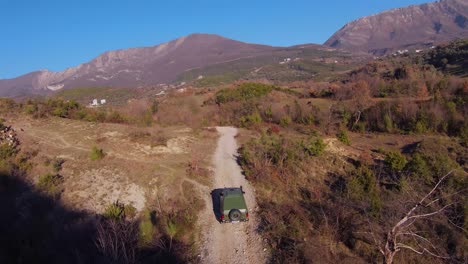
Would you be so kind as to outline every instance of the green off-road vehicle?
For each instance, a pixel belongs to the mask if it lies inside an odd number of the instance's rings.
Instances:
[[[221,223],[238,222],[242,221],[244,222],[249,220],[249,216],[247,206],[244,197],[244,192],[241,185],[241,188],[229,188],[217,189],[212,192],[213,203],[215,211],[217,218]],[[219,208],[219,211],[217,212],[216,208]]]

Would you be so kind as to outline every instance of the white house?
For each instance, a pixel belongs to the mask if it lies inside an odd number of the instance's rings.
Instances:
[[[97,99],[93,99],[92,102],[91,106],[92,105],[93,106],[97,106],[98,104],[98,100]]]
[[[101,99],[100,102],[100,104],[103,104],[101,105],[106,104],[106,99]]]

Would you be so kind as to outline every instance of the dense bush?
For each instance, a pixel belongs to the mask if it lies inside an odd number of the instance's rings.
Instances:
[[[371,169],[364,165],[360,164],[357,168],[350,173],[350,178],[347,184],[347,193],[350,198],[360,201],[364,201],[369,204],[367,205],[369,214],[373,216],[378,216],[380,212],[382,206],[382,202],[380,199],[380,191],[377,180],[374,174]]]
[[[405,157],[399,152],[398,152],[391,151],[387,153],[385,157],[385,161],[391,172],[401,172],[405,167],[407,163],[407,161]]]

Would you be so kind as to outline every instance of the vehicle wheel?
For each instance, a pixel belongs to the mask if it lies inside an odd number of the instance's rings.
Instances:
[[[232,209],[229,213],[229,219],[232,221],[239,221],[241,217],[241,213],[240,211],[236,209]]]

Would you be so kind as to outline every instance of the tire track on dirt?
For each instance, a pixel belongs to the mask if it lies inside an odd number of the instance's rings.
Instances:
[[[227,127],[217,127],[217,130],[220,135],[215,153],[213,157],[213,164],[215,168],[215,175],[213,189],[228,187],[238,187],[242,185],[245,192],[245,198],[249,211],[250,221],[243,223],[234,223],[220,224],[215,217],[213,210],[213,205],[210,194],[205,194],[206,208],[199,217],[200,225],[204,234],[201,256],[201,263],[266,263],[266,255],[261,237],[256,230],[258,225],[258,221],[256,211],[257,208],[254,194],[254,190],[251,186],[245,179],[239,166],[236,161],[237,150],[238,148],[235,138],[237,132],[237,128]]]

